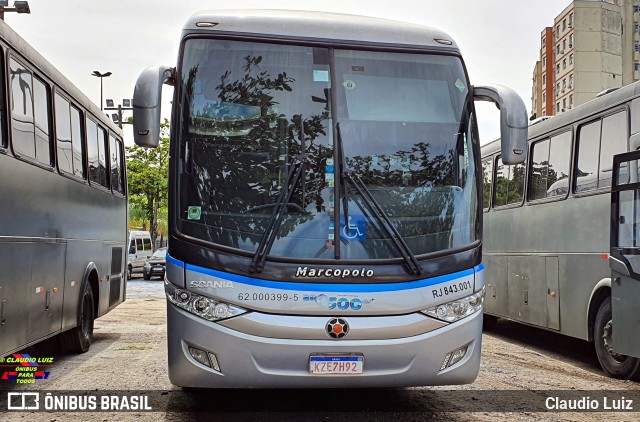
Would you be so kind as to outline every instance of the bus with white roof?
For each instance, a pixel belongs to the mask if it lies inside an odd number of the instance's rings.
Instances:
[[[134,92],[134,134],[137,145],[155,148],[158,143],[162,84],[173,84],[169,181],[169,245],[166,274],[169,376],[174,385],[197,388],[376,387],[473,383],[479,371],[484,290],[482,251],[482,176],[474,99],[495,102],[501,110],[500,124],[505,160],[516,164],[526,158],[527,112],[518,94],[503,86],[471,86],[458,45],[447,34],[429,27],[383,19],[329,13],[294,11],[227,10],[199,13],[190,18],[183,29],[177,66],[153,66],[142,71]]]

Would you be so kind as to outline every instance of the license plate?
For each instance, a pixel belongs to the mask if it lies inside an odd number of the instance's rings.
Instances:
[[[309,361],[310,365],[309,369],[311,374],[322,375],[330,375],[334,374],[343,375],[348,375],[363,374],[363,369],[364,359],[363,355],[355,354],[347,354],[343,355],[311,355]]]

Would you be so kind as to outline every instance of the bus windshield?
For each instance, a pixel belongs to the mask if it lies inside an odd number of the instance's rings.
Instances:
[[[469,87],[461,60],[455,56],[348,50],[227,40],[191,39],[185,43],[181,66],[181,84],[178,174],[178,208],[177,228],[182,234],[214,244],[255,253],[280,201],[284,212],[267,254],[283,258],[336,259],[335,243],[340,242],[340,259],[384,259],[401,257],[390,236],[356,190],[344,185],[336,157],[336,123],[340,128],[346,167],[361,180],[415,256],[464,246],[476,240],[478,216],[474,127]],[[304,170],[295,183],[289,183],[302,162]]]

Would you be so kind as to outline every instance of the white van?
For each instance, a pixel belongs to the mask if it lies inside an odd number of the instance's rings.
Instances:
[[[128,279],[131,279],[133,273],[142,273],[145,262],[153,255],[153,247],[150,234],[148,231],[129,231],[129,248],[127,272]]]

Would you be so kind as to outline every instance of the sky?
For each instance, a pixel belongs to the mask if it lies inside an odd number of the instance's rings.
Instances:
[[[116,105],[126,98],[131,98],[137,77],[149,65],[176,65],[181,30],[188,17],[198,11],[216,9],[248,9],[255,8],[312,10],[373,16],[431,26],[447,32],[456,42],[461,50],[471,82],[475,85],[498,83],[514,88],[522,98],[530,116],[532,79],[534,66],[539,57],[541,31],[569,4],[571,0],[396,0],[392,1],[332,0],[315,1],[301,0],[273,0],[269,1],[237,0],[230,2],[206,0],[29,0],[31,14],[5,13],[5,22],[55,66],[96,104],[100,104],[100,79],[90,75],[93,71],[112,72],[111,76],[103,79],[104,99],[113,98]],[[499,113],[491,103],[476,103],[481,142],[486,143],[499,136]],[[172,89],[168,87],[163,90],[163,116],[169,117]],[[128,146],[134,142],[129,124],[125,129],[125,142]]]

